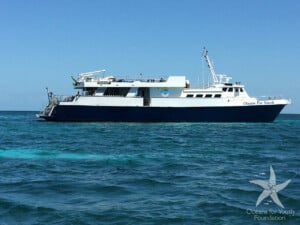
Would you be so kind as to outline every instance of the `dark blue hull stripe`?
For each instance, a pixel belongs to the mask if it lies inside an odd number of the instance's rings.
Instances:
[[[285,105],[269,105],[247,106],[219,107],[125,107],[103,106],[70,106],[58,105],[53,111],[52,116],[43,118],[50,121],[65,121],[88,122],[147,122],[269,122],[273,122]]]

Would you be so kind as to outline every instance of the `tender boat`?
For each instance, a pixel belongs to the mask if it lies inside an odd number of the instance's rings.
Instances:
[[[208,65],[212,79],[212,83],[208,86],[204,88],[191,88],[190,83],[185,76],[170,76],[166,79],[119,79],[113,76],[99,76],[105,72],[105,70],[101,70],[79,74],[77,79],[72,77],[77,94],[72,96],[57,96],[48,91],[48,96],[49,102],[44,111],[36,115],[40,118],[50,121],[102,122],[217,122],[272,122],[286,105],[291,103],[291,100],[275,97],[262,98],[250,97],[246,91],[245,86],[238,82],[234,83],[230,83],[231,77],[223,74],[216,74],[212,63],[208,55],[208,51],[206,49],[203,55]]]

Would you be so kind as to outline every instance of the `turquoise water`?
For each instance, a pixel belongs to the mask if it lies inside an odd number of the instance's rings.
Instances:
[[[35,118],[35,112],[0,112],[0,225],[11,224],[166,224],[300,224],[300,115],[282,115],[273,123],[148,123],[55,123],[41,121]],[[248,182],[255,179],[268,180],[270,173],[270,164],[276,172],[277,185],[291,179],[287,187],[278,193],[278,197],[284,206],[284,211],[268,197],[256,207],[256,200],[263,190],[260,186]]]

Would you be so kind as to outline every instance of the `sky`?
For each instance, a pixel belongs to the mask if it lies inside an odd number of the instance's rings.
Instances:
[[[294,0],[250,0],[142,0],[44,0],[0,0],[0,110],[43,110],[47,102],[46,88],[59,95],[71,95],[77,92],[73,89],[71,77],[83,72],[106,69],[106,75],[135,78],[142,73],[144,77],[166,77],[170,75],[184,75],[196,86],[209,75],[202,58],[202,49],[206,47],[213,62],[217,73],[227,74],[233,77],[233,81],[239,81],[244,84],[249,95],[254,96],[280,96],[291,99],[293,103],[285,108],[283,113],[300,113],[300,1]]]

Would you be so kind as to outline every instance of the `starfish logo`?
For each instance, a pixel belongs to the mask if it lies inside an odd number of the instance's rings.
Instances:
[[[256,203],[256,207],[266,198],[270,196],[274,203],[281,207],[282,208],[284,208],[278,197],[277,193],[282,190],[289,184],[291,180],[290,179],[284,182],[285,183],[277,184],[276,186],[276,178],[275,173],[271,165],[270,168],[270,177],[268,181],[262,180],[251,180],[250,183],[256,184],[260,186],[264,189],[262,193],[259,196]]]

